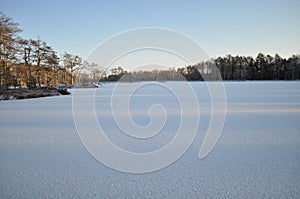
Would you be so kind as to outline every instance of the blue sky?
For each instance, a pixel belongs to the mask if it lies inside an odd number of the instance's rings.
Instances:
[[[25,1],[17,0],[0,0],[0,10],[20,24],[23,31],[21,35],[25,38],[36,38],[38,35],[60,53],[65,51],[80,55],[84,59],[95,46],[109,37],[118,33],[129,29],[145,27],[159,27],[171,29],[184,33],[202,45],[211,57],[224,56],[229,53],[234,54],[255,56],[260,52],[273,55],[277,52],[284,57],[294,54],[300,54],[300,11],[300,0],[275,0],[271,1],[257,0],[246,1],[242,0],[194,0],[181,1],[171,0],[154,0],[148,1],[144,0],[104,1],[60,1],[56,0],[48,1],[29,0]]]

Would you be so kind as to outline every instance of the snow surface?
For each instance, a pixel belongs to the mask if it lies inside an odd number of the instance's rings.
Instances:
[[[168,167],[158,171],[142,174],[133,174],[116,171],[100,163],[90,155],[82,144],[76,131],[72,114],[72,96],[65,96],[0,102],[0,198],[210,198],[300,198],[300,82],[225,82],[227,101],[227,114],[224,128],[219,141],[211,153],[205,158],[200,160],[197,156],[210,120],[210,100],[205,84],[201,82],[194,82],[190,84],[195,89],[198,99],[201,117],[197,136],[192,145],[182,157]],[[99,123],[111,139],[122,148],[136,152],[145,152],[157,149],[168,143],[172,138],[180,120],[178,113],[179,103],[173,95],[154,84],[137,91],[130,101],[130,111],[135,122],[140,125],[147,125],[149,121],[148,109],[154,104],[160,103],[171,113],[168,117],[162,135],[156,136],[148,140],[135,140],[123,134],[115,124],[110,109],[111,94],[115,84],[104,84],[96,91],[96,107]],[[180,82],[166,82],[166,84],[180,84]]]

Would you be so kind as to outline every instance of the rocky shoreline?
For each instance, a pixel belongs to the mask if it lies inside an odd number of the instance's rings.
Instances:
[[[14,89],[4,90],[0,90],[0,100],[15,100],[24,99],[37,98],[53,96],[65,95],[69,95],[70,93],[65,88],[61,89],[53,88],[37,88],[35,89]]]

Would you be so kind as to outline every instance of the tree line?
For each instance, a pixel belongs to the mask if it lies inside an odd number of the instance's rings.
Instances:
[[[279,54],[275,54],[275,56],[267,55],[262,54],[264,53],[259,53],[256,58],[241,56],[234,56],[228,55],[225,57],[219,57],[213,60],[215,64],[221,73],[222,79],[227,80],[299,80],[300,76],[300,55],[293,55],[288,58],[282,58]]]
[[[256,58],[249,56],[248,57],[242,56],[236,56],[228,55],[224,57],[220,57],[196,64],[178,68],[171,68],[167,70],[139,71],[129,72],[125,71],[120,67],[111,69],[111,73],[108,75],[101,78],[100,81],[104,82],[109,81],[123,81],[127,82],[136,81],[180,81],[184,80],[191,81],[216,80],[242,81],[249,80],[300,80],[300,55],[294,55],[288,58],[282,58],[279,54],[275,54],[275,56],[265,55],[263,53],[259,53]]]
[[[215,80],[221,79],[226,80],[236,80],[240,81],[247,80],[299,80],[300,76],[300,55],[293,55],[288,58],[284,58],[277,54],[273,56],[260,53],[254,58],[250,56],[236,56],[228,55],[224,57],[220,57],[196,64],[177,68],[171,68],[167,70],[139,71],[127,72],[122,67],[112,68],[109,72],[99,67],[94,63],[90,63],[83,61],[81,57],[66,52],[61,56],[48,44],[37,36],[37,39],[25,39],[18,36],[21,31],[18,24],[2,13],[0,13],[0,89],[6,89],[10,87],[25,87],[29,88],[42,87],[47,87],[59,85],[73,85],[78,82],[104,82],[123,81],[127,82],[138,81],[168,81],[185,80],[192,81]]]
[[[61,84],[66,85],[72,85],[76,82],[77,73],[81,67],[88,65],[77,55],[73,55],[66,52],[60,56],[58,54],[49,44],[38,37],[37,39],[25,39],[20,37],[19,34],[22,31],[19,27],[18,23],[16,23],[9,17],[2,13],[0,13],[0,89],[6,89],[11,86],[18,87],[36,88],[34,87],[47,87]]]

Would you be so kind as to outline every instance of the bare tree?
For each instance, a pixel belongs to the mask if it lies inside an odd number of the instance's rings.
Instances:
[[[70,72],[70,84],[74,85],[76,77],[77,77],[77,73],[82,65],[82,58],[81,58],[77,55],[73,55],[66,52],[65,52],[63,56],[64,68],[68,71]]]

